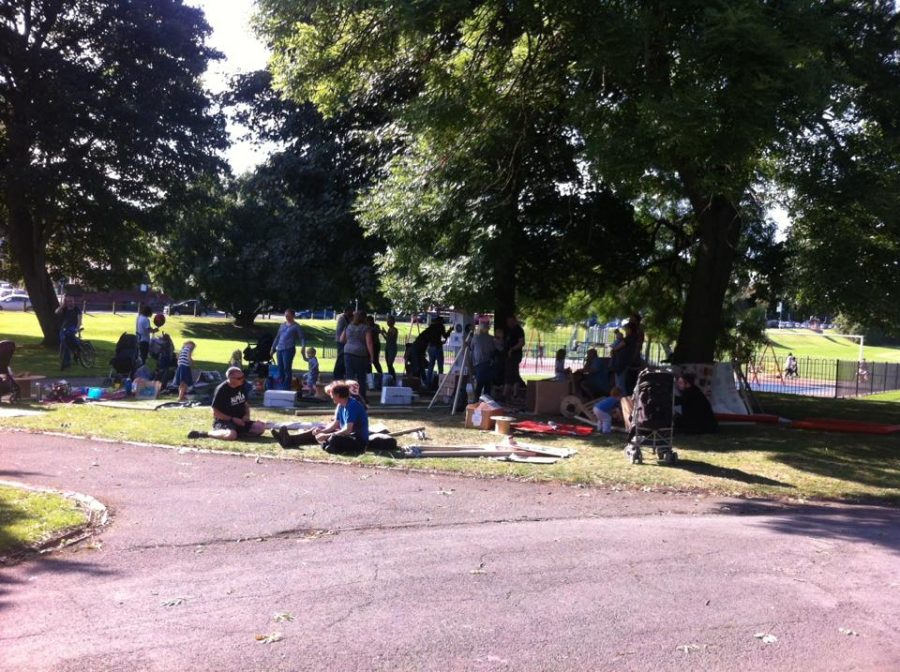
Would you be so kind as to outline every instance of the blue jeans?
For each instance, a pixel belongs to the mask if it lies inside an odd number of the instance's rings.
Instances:
[[[61,359],[61,369],[65,369],[72,365],[72,352],[75,345],[75,335],[71,328],[62,328],[59,333],[59,344]]]
[[[494,369],[492,360],[488,360],[479,364],[475,365],[475,394],[476,400],[482,396],[485,392],[490,395],[494,376]]]
[[[344,353],[344,361],[345,373],[348,380],[355,380],[359,383],[360,395],[365,401],[367,389],[367,375],[370,369],[370,364],[368,356],[362,356]]]
[[[280,377],[279,385],[281,390],[290,390],[292,379],[292,365],[296,352],[296,347],[283,350],[276,350],[276,361],[279,369]]]
[[[427,351],[428,359],[426,373],[426,385],[431,386],[434,373],[435,363],[437,366],[438,374],[443,374],[444,370],[444,355],[442,346],[428,346]]]

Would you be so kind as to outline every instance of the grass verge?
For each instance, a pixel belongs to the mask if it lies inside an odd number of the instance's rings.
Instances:
[[[644,465],[629,465],[623,456],[624,434],[598,435],[583,439],[567,437],[523,436],[522,441],[575,448],[580,452],[573,458],[544,466],[498,462],[481,459],[398,459],[367,454],[358,458],[333,457],[315,447],[302,451],[283,451],[270,436],[234,443],[205,440],[187,441],[188,430],[207,428],[211,421],[209,408],[145,411],[94,406],[49,405],[37,416],[0,419],[0,426],[177,446],[183,446],[333,462],[344,462],[398,468],[419,468],[472,475],[656,490],[698,491],[726,495],[852,501],[878,501],[900,505],[900,462],[896,437],[801,431],[778,426],[725,426],[717,435],[676,437],[675,446],[682,460],[674,467],[657,466],[651,459]],[[853,400],[803,399],[784,395],[764,395],[767,410],[791,417],[848,417],[876,422],[900,422],[900,404],[879,399]],[[426,444],[483,444],[496,439],[492,433],[464,429],[461,415],[451,416],[445,408],[399,415],[383,413],[373,406],[372,421],[384,423],[395,431],[425,425],[429,438]],[[331,417],[327,406],[320,416],[297,416],[259,408],[254,416],[271,421],[315,420]],[[407,435],[399,440],[402,446],[420,442]]]
[[[71,500],[58,494],[30,491],[14,487],[0,486],[0,555],[9,555],[38,546],[47,541],[88,522],[88,516]]]

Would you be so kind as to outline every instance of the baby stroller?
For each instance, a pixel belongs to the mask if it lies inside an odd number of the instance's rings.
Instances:
[[[658,460],[670,465],[677,460],[677,454],[672,447],[674,411],[674,375],[669,371],[645,369],[639,373],[632,400],[631,428],[625,453],[632,464],[643,463],[642,446],[650,446]]]
[[[18,400],[20,393],[20,388],[14,378],[11,367],[11,361],[16,348],[15,342],[8,340],[0,341],[0,395],[9,394],[9,403],[13,403]]]
[[[265,333],[261,335],[256,343],[248,343],[247,347],[243,350],[243,356],[250,368],[250,372],[262,378],[267,378],[269,366],[272,362],[271,351],[274,344],[274,336],[268,333]]]
[[[111,381],[122,378],[132,378],[135,370],[140,364],[138,339],[136,335],[125,332],[119,338],[116,344],[114,356],[110,361],[111,369],[108,378]]]

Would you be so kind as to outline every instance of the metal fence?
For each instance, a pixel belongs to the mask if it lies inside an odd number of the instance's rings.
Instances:
[[[761,357],[748,362],[744,368],[750,387],[755,391],[791,394],[818,397],[839,398],[863,396],[900,389],[900,363],[853,361],[804,357],[798,358],[795,372],[786,370],[784,360],[771,357]]]

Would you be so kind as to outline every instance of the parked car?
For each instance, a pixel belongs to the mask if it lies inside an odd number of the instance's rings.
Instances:
[[[174,315],[178,315],[203,316],[207,315],[210,311],[209,307],[197,299],[191,299],[170,305],[169,310],[169,314]]]
[[[769,328],[779,328],[780,324],[778,320],[768,320],[766,323],[766,327]]]
[[[0,310],[25,311],[31,307],[31,303],[28,295],[23,293],[16,293],[5,296],[0,300]]]

